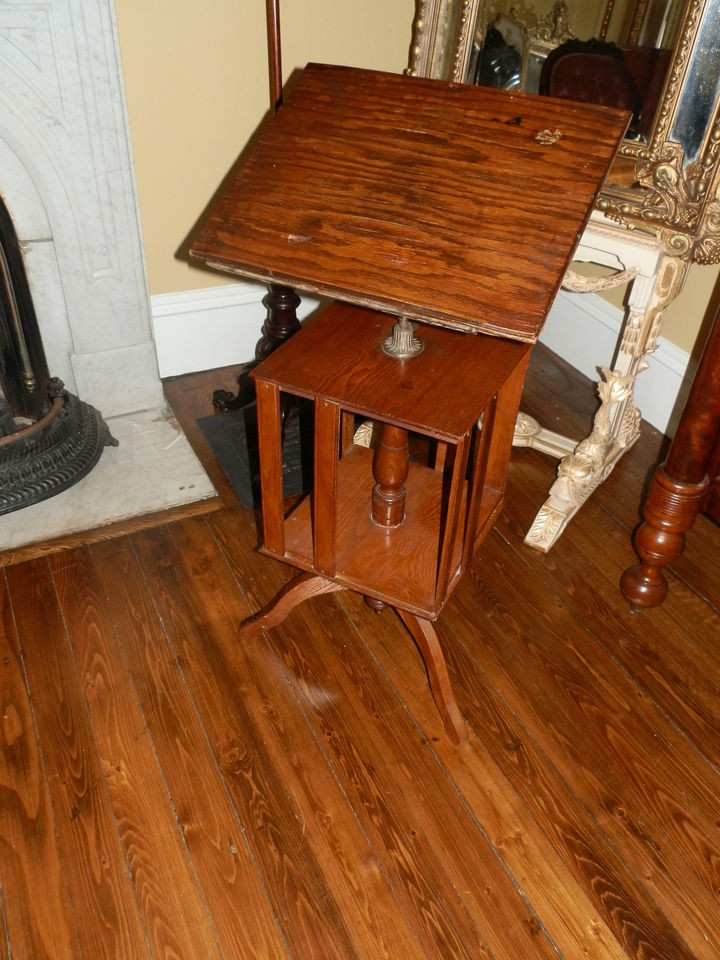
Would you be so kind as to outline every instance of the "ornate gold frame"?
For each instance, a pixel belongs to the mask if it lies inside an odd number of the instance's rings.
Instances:
[[[671,138],[679,113],[685,83],[693,76],[699,30],[705,15],[718,11],[720,0],[686,0],[684,16],[656,116],[647,143],[625,140],[618,155],[634,167],[633,186],[614,185],[612,173],[597,205],[610,219],[658,231],[666,251],[687,260],[703,263],[720,263],[720,202],[717,197],[720,184],[720,95],[712,104],[701,146],[692,162],[686,160],[681,145]],[[466,74],[476,23],[486,21],[492,0],[417,0],[409,73],[461,82]],[[440,34],[436,28],[440,22],[446,26]]]
[[[413,75],[437,78],[460,82],[465,77],[471,52],[475,26],[480,10],[486,10],[490,0],[417,0],[409,72]],[[452,36],[446,46],[445,33],[438,30],[438,25],[446,22],[452,20]]]

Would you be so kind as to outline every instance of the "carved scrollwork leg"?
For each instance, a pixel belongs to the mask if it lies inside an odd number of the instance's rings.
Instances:
[[[655,349],[665,307],[678,295],[688,266],[678,259],[666,256],[660,258],[655,274],[633,276],[628,298],[628,313],[612,370],[600,368],[601,378],[597,387],[601,403],[595,416],[590,434],[578,443],[559,463],[557,477],[550,489],[548,497],[535,518],[525,539],[526,544],[544,552],[551,548],[580,507],[607,477],[623,454],[628,450],[639,436],[641,415],[634,399],[634,389],[637,375],[648,367],[646,356]]]
[[[538,513],[525,539],[527,544],[545,552],[555,543],[569,521],[597,487],[609,474],[617,461],[639,435],[640,413],[633,400],[634,375],[624,377],[603,367],[602,372],[603,380],[597,385],[602,404],[596,414],[590,435],[576,445],[572,453],[564,457],[559,463],[557,477],[550,489],[548,498]]]

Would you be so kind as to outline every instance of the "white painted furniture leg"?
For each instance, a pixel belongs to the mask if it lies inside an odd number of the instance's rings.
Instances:
[[[578,291],[593,291],[630,282],[625,323],[612,370],[602,366],[597,389],[601,403],[588,436],[578,442],[545,430],[523,414],[519,416],[514,441],[516,445],[530,446],[560,458],[557,477],[550,489],[548,498],[536,516],[525,539],[525,543],[546,553],[559,538],[570,520],[598,486],[604,481],[620,458],[638,437],[641,414],[633,398],[636,376],[649,366],[645,357],[655,349],[665,308],[680,292],[687,270],[687,264],[678,258],[664,254],[655,239],[610,225],[590,224],[578,251],[577,259],[623,268],[611,277],[593,281],[569,273],[563,286]]]

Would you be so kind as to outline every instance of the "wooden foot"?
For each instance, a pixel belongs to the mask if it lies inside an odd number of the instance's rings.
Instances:
[[[663,568],[681,555],[685,544],[685,534],[691,527],[709,488],[709,481],[706,476],[700,483],[690,483],[672,479],[661,464],[653,477],[644,509],[644,521],[635,534],[634,545],[641,562],[623,573],[620,583],[621,592],[635,611],[660,605],[667,595],[668,587]]]
[[[421,653],[427,670],[430,687],[447,733],[453,742],[458,745],[467,740],[468,734],[467,728],[454,696],[444,656],[441,649],[437,633],[431,622],[399,609],[398,614],[410,632]]]
[[[468,738],[467,728],[456,702],[437,633],[431,622],[398,609],[398,613],[418,646],[427,670],[430,688],[447,733],[451,740],[458,745]],[[295,607],[311,597],[342,590],[346,588],[319,575],[306,572],[300,574],[287,583],[263,609],[241,622],[238,638],[242,640],[256,639],[263,631],[279,625]]]
[[[377,613],[379,613],[386,609],[388,605],[384,602],[373,597],[365,596],[364,598],[367,605]]]
[[[335,582],[311,573],[303,573],[290,580],[271,601],[258,612],[241,622],[239,636],[241,640],[253,639],[259,636],[265,629],[269,629],[281,623],[290,612],[301,603],[312,597],[341,590],[345,588]]]

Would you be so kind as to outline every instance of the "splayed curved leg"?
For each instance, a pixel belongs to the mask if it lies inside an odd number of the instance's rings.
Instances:
[[[240,626],[239,637],[243,640],[256,638],[264,631],[280,624],[297,605],[312,597],[345,589],[341,585],[318,575],[310,573],[301,573],[286,584],[274,598],[258,612],[243,620]]]
[[[468,734],[467,728],[454,696],[444,657],[436,630],[431,622],[399,609],[397,612],[410,632],[422,655],[427,671],[431,691],[443,721],[446,732],[454,743],[459,744],[467,740]]]

